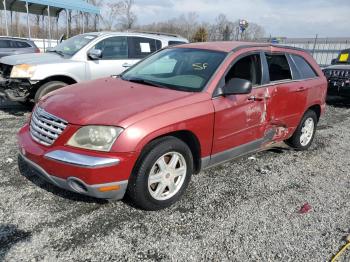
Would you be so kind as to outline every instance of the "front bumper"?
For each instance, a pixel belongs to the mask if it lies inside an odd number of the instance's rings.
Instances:
[[[67,190],[97,198],[110,199],[118,200],[123,198],[127,188],[129,176],[136,161],[136,156],[134,153],[92,152],[72,148],[65,146],[63,141],[66,141],[70,134],[62,133],[61,137],[51,146],[44,146],[34,141],[31,137],[27,123],[18,134],[18,144],[20,152],[20,156],[24,161],[36,174],[52,184]]]
[[[13,79],[8,79],[6,80],[0,79],[0,97],[2,97],[6,98],[11,101],[18,102],[23,102],[27,101],[31,91],[32,87],[31,83],[26,79],[21,80]]]
[[[343,82],[345,83],[334,81],[330,81],[328,85],[328,95],[333,95],[337,96],[350,97],[350,82],[347,83]]]
[[[86,195],[97,198],[118,200],[123,198],[127,188],[128,181],[123,181],[103,184],[89,185],[85,183],[81,180],[73,176],[66,179],[58,178],[60,177],[53,176],[48,173],[41,167],[37,164],[30,160],[20,153],[19,156],[27,165],[30,168],[40,177],[46,181],[56,186],[64,189],[70,191]],[[103,191],[107,189],[111,191]]]

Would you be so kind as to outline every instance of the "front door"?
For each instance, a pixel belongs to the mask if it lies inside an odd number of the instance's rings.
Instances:
[[[225,76],[226,83],[233,78],[239,78],[251,81],[253,85],[253,91],[249,94],[222,96],[213,99],[215,111],[215,118],[213,146],[211,164],[223,161],[259,148],[264,138],[266,119],[266,88],[262,86],[262,70],[260,53],[248,55],[239,59],[231,68]]]
[[[140,59],[129,59],[128,54],[128,44],[127,37],[123,36],[118,36],[114,37],[110,37],[102,40],[93,47],[93,49],[97,49],[102,51],[102,57],[98,60],[88,60],[88,71],[91,79],[106,77],[113,75],[117,75],[121,73],[129,67],[138,61]]]

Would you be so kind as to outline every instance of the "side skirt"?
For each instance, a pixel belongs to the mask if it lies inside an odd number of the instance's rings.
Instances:
[[[244,144],[224,151],[211,156],[205,157],[201,159],[201,165],[202,169],[206,169],[234,159],[247,154],[255,152],[261,150],[263,145],[269,142],[271,142],[276,132],[275,129],[272,129],[267,132],[263,138]]]

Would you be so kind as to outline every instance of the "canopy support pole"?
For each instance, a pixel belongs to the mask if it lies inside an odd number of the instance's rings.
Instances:
[[[44,52],[46,52],[46,43],[45,39],[46,31],[46,26],[45,22],[44,11],[42,11],[42,22],[44,30],[44,34],[43,41]]]
[[[100,31],[100,19],[99,15],[95,15],[97,16],[97,31]]]
[[[60,38],[59,33],[58,27],[59,19],[59,15],[58,13],[56,20],[56,40],[57,38],[56,44],[59,44],[59,36]]]
[[[8,22],[7,17],[6,2],[6,0],[3,0],[4,11],[5,17],[6,32],[6,35],[9,36]]]
[[[70,38],[69,37],[69,14],[68,9],[65,9],[66,13],[66,24],[67,34],[66,39]]]
[[[29,23],[29,8],[28,1],[26,0],[26,6],[27,18],[27,22],[28,34],[30,40],[31,38],[31,29]]]
[[[14,36],[13,21],[13,13],[14,12],[10,11],[10,32],[11,36]]]
[[[82,18],[82,32],[85,33],[85,23],[84,14],[85,13],[81,12]]]
[[[49,41],[48,46],[51,47],[51,20],[50,11],[50,7],[49,4],[47,8],[48,18],[48,22],[49,30],[48,28],[49,34]]]

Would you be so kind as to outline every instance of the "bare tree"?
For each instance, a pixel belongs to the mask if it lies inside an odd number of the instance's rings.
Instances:
[[[118,3],[108,3],[104,6],[105,11],[103,15],[102,16],[102,20],[104,27],[104,29],[108,30],[112,30],[116,27],[117,21],[116,17],[118,17],[119,16],[121,12],[122,6],[121,2],[116,2]]]
[[[119,1],[120,10],[120,14],[119,21],[121,25],[122,29],[127,29],[125,30],[131,29],[134,25],[136,21],[137,17],[136,16],[132,11],[132,9],[134,4],[134,0],[124,0],[120,2]]]

